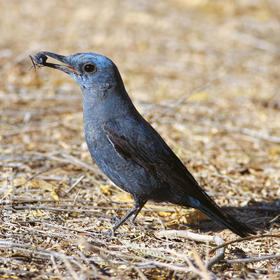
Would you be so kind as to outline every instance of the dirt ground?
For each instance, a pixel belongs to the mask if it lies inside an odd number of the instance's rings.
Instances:
[[[280,279],[280,90],[280,2],[276,0],[197,0],[151,1],[145,0],[69,1],[27,1],[0,1],[0,189],[1,205],[0,274],[2,279]],[[125,223],[113,238],[103,234],[133,205],[130,196],[115,187],[98,169],[91,159],[85,143],[82,118],[82,98],[78,86],[64,73],[45,68],[34,70],[28,56],[39,51],[49,51],[65,55],[90,51],[107,55],[118,65],[128,92],[139,110],[160,133],[204,188],[222,208],[255,229],[259,236],[243,240],[205,217],[199,211],[162,203],[148,202],[134,224]],[[218,243],[232,241],[237,241],[225,246],[225,250],[216,248]],[[219,260],[212,257],[219,253]]]

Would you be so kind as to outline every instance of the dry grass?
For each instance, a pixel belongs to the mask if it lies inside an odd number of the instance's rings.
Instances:
[[[195,1],[180,0],[172,1],[116,1],[52,1],[1,1],[0,8],[0,100],[1,120],[0,135],[1,205],[0,276],[5,279],[214,279],[280,279],[279,257],[280,243],[276,237],[262,237],[237,242],[227,246],[224,258],[208,270],[205,266],[214,253],[209,251],[216,244],[187,239],[179,232],[170,234],[169,230],[181,230],[213,236],[218,234],[225,241],[235,240],[236,236],[200,215],[197,211],[164,204],[149,203],[138,217],[136,226],[128,223],[121,227],[116,237],[110,238],[100,234],[110,229],[118,216],[122,215],[132,205],[129,196],[112,186],[91,161],[83,136],[81,97],[77,85],[66,76],[51,69],[32,70],[28,55],[43,50],[66,54],[85,51],[92,51],[105,54],[115,61],[124,77],[127,89],[139,109],[167,141],[217,203],[228,208],[232,213],[258,230],[260,234],[279,234],[280,160],[280,97],[279,93],[280,31],[280,6],[277,0]]]

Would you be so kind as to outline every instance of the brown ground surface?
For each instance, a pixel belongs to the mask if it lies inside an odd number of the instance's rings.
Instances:
[[[1,210],[0,271],[1,279],[198,279],[280,279],[280,239],[276,237],[261,237],[262,233],[279,235],[280,179],[280,67],[280,5],[278,0],[247,0],[225,1],[221,0],[171,1],[126,0],[90,1],[18,1],[0,2],[0,152]],[[237,236],[204,217],[197,211],[166,204],[148,203],[138,217],[136,225],[126,223],[112,239],[100,234],[110,229],[117,217],[122,216],[132,203],[129,196],[116,188],[98,172],[88,153],[83,134],[81,95],[75,83],[62,73],[46,68],[34,71],[27,55],[45,50],[67,55],[76,52],[91,51],[104,54],[114,60],[123,76],[127,89],[138,108],[161,134],[217,203],[257,230],[260,237],[235,243],[227,247],[224,259],[207,271],[205,265],[213,255],[210,251],[216,244],[173,236],[164,239],[160,230],[182,230],[211,236],[218,235],[226,241],[235,240]]]

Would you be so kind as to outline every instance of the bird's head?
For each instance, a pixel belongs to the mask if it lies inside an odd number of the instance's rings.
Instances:
[[[49,52],[40,52],[30,59],[36,64],[34,65],[45,66],[60,70],[66,73],[72,77],[78,84],[82,90],[84,97],[93,97],[91,98],[102,97],[109,90],[118,87],[123,87],[123,83],[117,68],[113,62],[108,58],[102,55],[93,53],[78,53],[73,55],[65,56]],[[53,58],[63,64],[51,63],[47,62],[48,57]]]

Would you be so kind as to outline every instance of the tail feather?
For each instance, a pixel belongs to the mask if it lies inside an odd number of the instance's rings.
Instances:
[[[223,213],[221,209],[217,207],[213,208],[214,207],[207,207],[203,206],[198,209],[208,216],[231,230],[231,231],[235,233],[241,237],[245,237],[251,234],[257,234],[252,229],[245,224],[236,220],[235,218],[230,215],[226,213]]]
[[[252,229],[245,224],[236,220],[235,218],[228,214],[222,211],[222,209],[204,192],[202,192],[204,195],[203,199],[198,200],[194,198],[190,197],[188,197],[188,202],[186,206],[190,206],[198,209],[209,217],[223,225],[229,229],[233,232],[241,237],[245,237],[251,234],[257,234]]]

